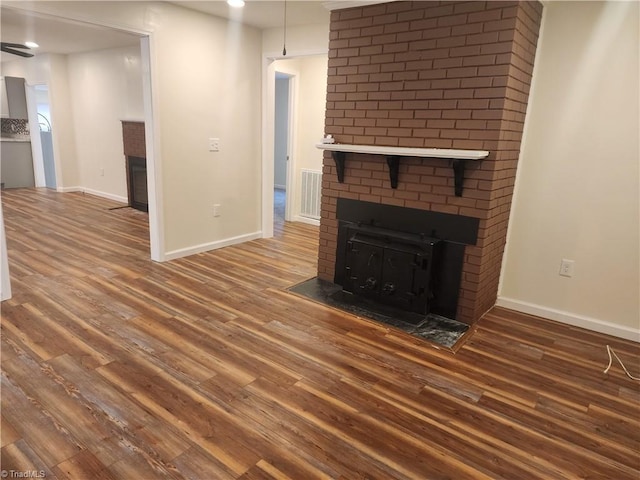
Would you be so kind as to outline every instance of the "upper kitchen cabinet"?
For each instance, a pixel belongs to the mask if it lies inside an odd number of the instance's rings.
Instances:
[[[25,82],[24,78],[14,77],[4,77],[4,82],[5,84],[9,118],[20,119],[28,119],[28,115],[25,88]]]

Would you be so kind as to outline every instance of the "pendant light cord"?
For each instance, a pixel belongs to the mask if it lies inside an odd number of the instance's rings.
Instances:
[[[284,28],[283,49],[283,53],[282,51],[283,56],[286,56],[286,40],[287,20],[287,0],[284,0]]]

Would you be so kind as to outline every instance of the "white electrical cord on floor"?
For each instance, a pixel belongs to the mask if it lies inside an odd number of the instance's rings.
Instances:
[[[623,363],[612,348],[608,345],[606,346],[609,357],[609,361],[608,365],[604,371],[605,375],[608,372],[612,365],[613,357],[617,358],[616,359],[620,364],[627,376],[632,379],[640,382],[640,378],[632,376]]]

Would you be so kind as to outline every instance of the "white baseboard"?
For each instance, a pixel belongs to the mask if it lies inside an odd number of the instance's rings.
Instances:
[[[249,234],[233,237],[226,239],[185,248],[166,252],[164,256],[164,260],[168,261],[196,254],[221,248],[257,239],[262,237],[262,232],[255,232]]]
[[[577,314],[513,299],[502,297],[498,297],[496,305],[523,313],[529,314],[602,333],[638,342],[640,342],[640,330]]]
[[[115,201],[121,203],[128,204],[128,198],[126,197],[99,191],[87,188],[84,188],[83,191],[84,193],[104,198]]]
[[[121,196],[88,188],[75,186],[76,187],[58,187],[55,191],[62,193],[70,193],[79,192],[88,194],[96,196],[115,201],[121,203],[128,204],[128,198]]]
[[[57,187],[56,191],[60,193],[67,193],[82,192],[84,191],[82,187],[76,187],[78,186],[74,187]]]
[[[320,226],[320,220],[310,218],[299,215],[297,215],[293,217],[293,221],[304,223],[316,226]]]

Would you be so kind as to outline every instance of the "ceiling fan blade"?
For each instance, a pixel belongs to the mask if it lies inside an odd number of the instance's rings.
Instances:
[[[26,49],[30,49],[26,45],[14,43],[0,42],[1,46],[4,47],[8,47]]]
[[[23,45],[3,42],[0,45],[0,50],[4,52],[28,58],[34,56],[33,54],[13,49],[16,48],[21,48],[28,49],[30,48]]]

